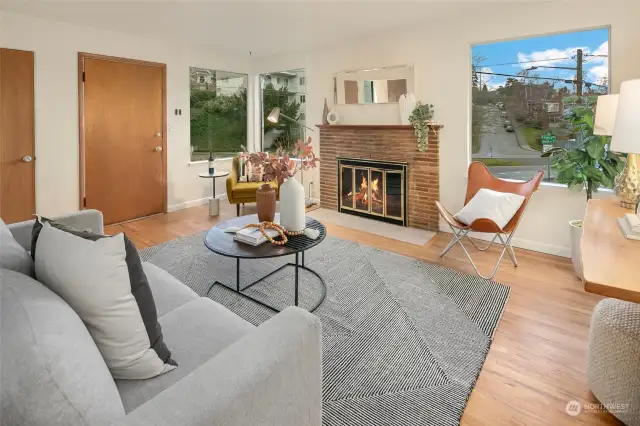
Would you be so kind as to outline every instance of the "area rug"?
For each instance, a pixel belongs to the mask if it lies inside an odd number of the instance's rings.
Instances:
[[[382,426],[457,425],[482,367],[510,292],[507,286],[410,258],[334,237],[328,238],[306,254],[306,264],[320,274],[327,284],[327,298],[315,312],[323,324],[323,424],[327,426],[378,425]],[[215,280],[235,285],[235,260],[214,254],[206,249],[201,234],[172,241],[142,250],[141,258],[165,269],[202,296]],[[249,289],[252,296],[276,306],[293,305],[293,268],[286,269]],[[215,286],[208,296],[257,326],[274,315],[271,311],[243,298],[220,286]],[[249,283],[291,260],[285,257],[265,260],[241,260],[241,283]],[[318,300],[320,288],[316,278],[306,271],[300,271],[300,305],[308,307]]]

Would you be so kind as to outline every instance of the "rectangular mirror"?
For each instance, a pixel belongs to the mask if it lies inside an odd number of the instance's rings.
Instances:
[[[364,70],[348,71],[336,73],[334,77],[334,100],[336,104],[368,104],[397,103],[401,95],[414,92],[414,76],[413,67],[405,65]]]

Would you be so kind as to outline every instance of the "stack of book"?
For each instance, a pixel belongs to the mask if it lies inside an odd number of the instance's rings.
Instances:
[[[244,228],[237,232],[236,233],[234,239],[239,242],[245,243],[253,246],[257,246],[262,244],[267,241],[267,239],[258,228]],[[278,231],[273,229],[265,229],[265,232],[272,238],[278,237]]]
[[[617,221],[619,227],[626,239],[640,240],[640,217],[636,214],[628,213],[622,218],[618,218]]]

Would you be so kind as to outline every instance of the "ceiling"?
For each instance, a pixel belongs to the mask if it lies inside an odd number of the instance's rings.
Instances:
[[[355,38],[377,33],[420,25],[445,18],[470,8],[491,6],[500,7],[507,3],[541,3],[558,2],[563,0],[430,0],[396,1],[391,0],[311,1],[300,0],[280,1],[256,0],[250,2],[203,0],[139,0],[135,2],[116,0],[0,0],[0,9],[60,21],[134,34],[157,35],[192,44],[215,46],[234,52],[251,52],[254,57],[301,50],[336,43],[348,38]]]

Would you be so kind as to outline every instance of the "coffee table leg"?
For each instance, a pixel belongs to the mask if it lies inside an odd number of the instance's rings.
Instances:
[[[302,265],[304,268],[305,264],[305,251],[302,251]]]
[[[236,291],[239,292],[240,292],[240,258],[237,258],[236,273]]]
[[[298,296],[299,276],[299,254],[300,253],[296,252],[295,257],[295,306],[298,306]]]

